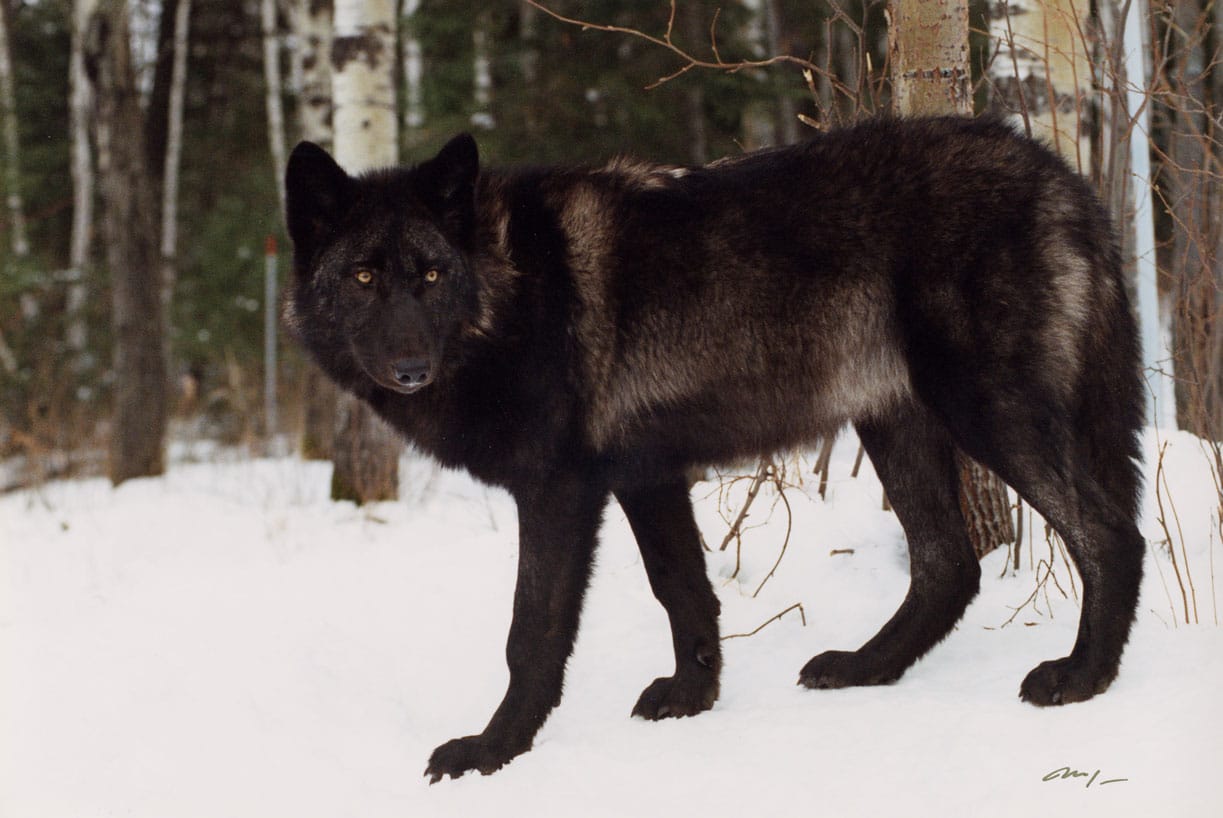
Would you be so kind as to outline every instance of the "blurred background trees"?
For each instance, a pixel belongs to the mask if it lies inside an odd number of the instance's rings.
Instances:
[[[399,159],[407,163],[427,157],[456,130],[474,131],[486,163],[597,162],[623,152],[668,162],[699,161],[802,138],[813,129],[888,111],[890,100],[887,0],[678,0],[671,28],[673,43],[699,59],[729,63],[786,54],[804,61],[737,70],[685,68],[676,52],[631,35],[567,25],[522,0],[399,0],[391,40]],[[262,438],[263,249],[267,235],[282,237],[279,164],[270,145],[332,140],[332,4],[327,0],[192,0],[187,15],[177,216],[152,208],[153,248],[175,218],[174,284],[164,323],[171,438],[195,436],[255,446]],[[5,206],[0,213],[0,425],[0,461],[25,463],[27,475],[74,469],[101,470],[117,427],[114,302],[122,273],[109,253],[97,168],[99,104],[87,67],[86,22],[111,0],[0,0],[13,103],[4,105],[4,53],[0,58],[0,136],[11,119],[17,139],[2,144]],[[1151,120],[1158,267],[1177,379],[1177,420],[1199,434],[1223,438],[1223,330],[1218,323],[1223,234],[1220,189],[1223,12],[1208,0],[1153,1],[1143,29],[1148,76],[1139,79]],[[1128,207],[1124,191],[1134,185],[1124,160],[1134,114],[1115,103],[1123,84],[1116,2],[969,1],[971,87],[974,111],[998,110],[1076,154],[1071,160],[1096,183],[1116,213]],[[171,132],[176,12],[185,0],[126,0],[124,6],[143,127],[115,135],[142,148],[152,202],[162,202]],[[311,366],[288,346],[279,366],[280,425],[296,447],[308,415],[317,429],[334,425],[327,401],[306,401],[320,394]],[[662,36],[673,13],[668,0],[546,0],[545,7],[567,16]],[[328,440],[304,447],[330,457]],[[283,137],[268,124],[279,107]]]

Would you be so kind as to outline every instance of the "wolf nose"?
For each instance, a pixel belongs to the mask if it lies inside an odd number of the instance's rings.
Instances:
[[[403,359],[392,362],[391,367],[392,376],[399,385],[406,387],[418,387],[423,386],[429,382],[430,370],[430,365],[427,358],[413,358],[411,359]]]

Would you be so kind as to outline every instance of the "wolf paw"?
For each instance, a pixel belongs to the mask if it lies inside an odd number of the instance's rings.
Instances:
[[[1084,701],[1105,690],[1111,683],[1116,674],[1104,672],[1083,662],[1067,657],[1062,659],[1048,661],[1039,665],[1028,674],[1021,685],[1019,696],[1022,700],[1038,706],[1052,706]]]
[[[448,774],[453,780],[458,778],[468,771],[476,770],[485,775],[492,774],[526,749],[515,752],[508,751],[481,735],[454,739],[436,748],[430,758],[425,774],[430,780],[430,784],[436,783]]]
[[[800,673],[798,684],[813,689],[833,689],[856,686],[891,684],[899,678],[902,671],[893,671],[867,660],[859,652],[835,651],[827,651],[816,656],[807,663]]]
[[[662,718],[692,716],[711,708],[718,697],[719,687],[716,675],[709,675],[708,678],[698,677],[681,678],[677,676],[658,678],[643,691],[632,711],[632,716],[656,721]]]

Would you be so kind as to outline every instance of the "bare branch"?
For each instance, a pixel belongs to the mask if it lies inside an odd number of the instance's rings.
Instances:
[[[849,92],[846,87],[824,69],[805,59],[789,55],[777,55],[763,59],[755,60],[725,61],[719,54],[715,38],[713,42],[714,60],[702,59],[674,43],[672,36],[677,4],[672,0],[666,30],[661,38],[638,29],[618,25],[597,23],[567,16],[544,5],[537,0],[525,0],[529,5],[558,21],[584,29],[620,34],[642,40],[669,51],[685,63],[681,69],[650,84],[647,88],[653,89],[685,73],[693,68],[706,68],[732,73],[753,68],[763,68],[781,64],[793,65],[828,78],[841,92]],[[719,16],[715,13],[713,26]]]

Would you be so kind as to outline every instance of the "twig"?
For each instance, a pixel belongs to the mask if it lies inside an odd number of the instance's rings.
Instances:
[[[718,551],[725,551],[732,539],[740,537],[742,525],[748,514],[750,508],[761,487],[767,478],[771,465],[767,459],[761,459],[756,474],[752,479],[744,502],[737,516],[731,525],[719,547]]]
[[[792,531],[792,509],[780,479],[774,475],[774,481],[779,493],[779,499],[785,504],[787,511],[787,530],[779,554],[772,568],[760,583],[751,597],[756,598],[769,579],[773,576],[786,552]]]
[[[1198,612],[1195,586],[1193,580],[1182,527],[1176,507],[1167,482],[1166,470],[1161,474],[1164,490],[1168,496],[1168,502],[1171,509],[1182,551],[1182,558],[1184,562],[1185,576],[1188,583],[1192,605],[1194,624],[1199,624]],[[1173,544],[1169,541],[1169,551],[1173,549]]]
[[[796,609],[800,612],[802,626],[806,626],[805,612],[801,603],[795,603],[779,613],[774,615],[750,632],[725,635],[720,638],[723,641],[734,638],[741,638],[753,636],[759,632],[768,625],[779,620],[786,614]]]
[[[1061,587],[1054,573],[1052,564],[1042,559],[1037,566],[1038,581],[1031,593],[1021,605],[1013,609],[1013,613],[1000,627],[1005,627],[1011,624],[1021,611],[1029,605],[1034,603],[1043,589],[1046,595],[1046,603],[1049,607],[1049,614],[1052,619],[1052,608],[1048,601],[1047,583],[1051,577],[1055,586],[1064,598],[1069,598]],[[1041,566],[1045,568],[1044,576],[1040,577]]]
[[[821,499],[826,499],[826,492],[829,479],[830,465],[833,446],[835,442],[835,436],[827,436],[823,440],[814,470],[819,476],[818,492]]]
[[[1156,468],[1155,483],[1157,507],[1159,512],[1157,519],[1165,535],[1171,563],[1180,589],[1184,610],[1184,619],[1186,624],[1190,624],[1189,603],[1188,598],[1175,553],[1175,544],[1166,521],[1167,516],[1164,508],[1162,494],[1160,487],[1162,481],[1166,491],[1166,479],[1162,479],[1165,452],[1168,444],[1166,440],[1161,446]]]
[[[535,0],[525,0],[529,5],[560,22],[586,29],[621,34],[643,40],[671,52],[686,63],[683,68],[646,86],[647,90],[651,90],[685,73],[693,68],[708,68],[732,73],[751,68],[762,68],[780,64],[790,64],[825,76],[827,72],[808,60],[790,55],[779,55],[757,60],[724,61],[718,52],[715,39],[713,45],[714,61],[699,58],[673,42],[672,33],[676,12],[673,0],[666,30],[661,38],[637,29],[611,24],[602,24],[563,15]],[[851,93],[849,89],[837,80],[835,76],[827,75],[829,80],[842,93]],[[718,17],[715,13],[714,25]]]

